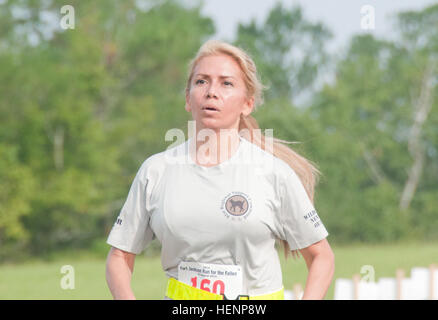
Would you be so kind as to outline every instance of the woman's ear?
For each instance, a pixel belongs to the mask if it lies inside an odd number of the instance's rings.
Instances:
[[[254,97],[251,97],[247,99],[243,106],[242,112],[241,114],[245,117],[249,116],[253,111],[254,107]]]
[[[187,112],[191,112],[191,107],[189,102],[190,98],[189,100],[189,96],[186,92],[186,100],[185,109]]]

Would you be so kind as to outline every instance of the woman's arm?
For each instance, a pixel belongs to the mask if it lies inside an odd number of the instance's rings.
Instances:
[[[114,299],[119,300],[134,300],[135,297],[130,285],[132,273],[133,273],[135,259],[136,255],[132,253],[126,252],[116,248],[112,247],[109,252],[107,259],[106,266],[106,278],[108,286],[112,294]]]
[[[324,239],[306,248],[299,250],[305,260],[309,271],[302,299],[305,300],[310,300],[323,299],[325,296],[333,278],[335,267],[335,258],[330,246],[326,239]]]

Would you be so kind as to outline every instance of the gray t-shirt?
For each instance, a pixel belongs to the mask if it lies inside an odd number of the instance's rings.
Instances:
[[[291,250],[302,249],[327,237],[328,233],[313,206],[300,180],[292,168],[285,162],[240,136],[240,142],[237,150],[231,158],[214,167],[207,167],[196,164],[189,155],[189,147],[190,139],[177,146],[151,156],[143,162],[132,184],[125,203],[107,239],[107,243],[114,247],[139,255],[155,236],[162,244],[161,260],[163,269],[168,277],[178,278],[178,265],[183,261],[213,264],[240,265],[242,270],[243,290],[242,294],[257,295],[275,291],[282,288],[282,274],[278,255],[274,246],[276,237],[287,241]]]

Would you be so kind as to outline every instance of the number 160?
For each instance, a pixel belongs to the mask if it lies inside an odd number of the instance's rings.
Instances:
[[[210,288],[211,281],[208,279],[202,279],[200,283],[200,289],[205,291],[212,292],[216,294],[224,294],[225,289],[225,285],[223,281],[219,280],[214,281],[212,287],[212,291]],[[197,288],[197,277],[192,277],[191,280],[192,286]]]

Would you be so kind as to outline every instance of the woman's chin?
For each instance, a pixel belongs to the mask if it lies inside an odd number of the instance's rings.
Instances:
[[[218,119],[204,117],[196,121],[197,124],[197,128],[202,128],[215,130],[222,129],[227,129],[238,128],[237,124],[239,123],[236,120],[236,124],[232,123],[227,123]]]
[[[220,129],[225,127],[223,123],[219,121],[216,120],[218,119],[212,119],[204,118],[200,120],[201,126],[202,128],[215,130]]]

